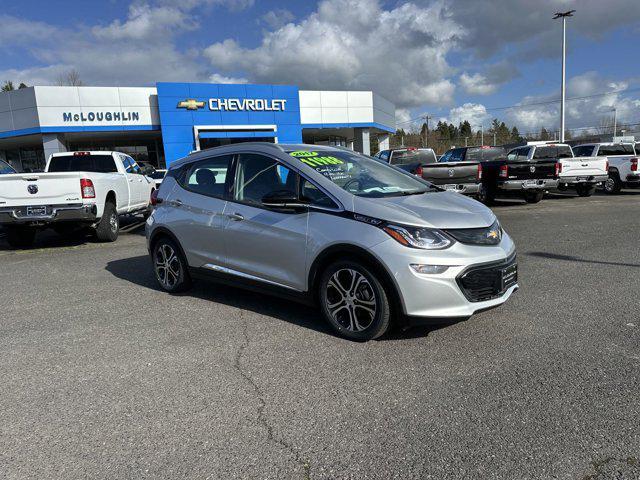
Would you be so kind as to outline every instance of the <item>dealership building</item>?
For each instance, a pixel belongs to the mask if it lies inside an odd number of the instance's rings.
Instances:
[[[157,83],[155,87],[106,87],[38,86],[0,93],[0,159],[6,160],[20,171],[41,170],[48,156],[54,152],[86,150],[118,150],[162,168],[192,151],[245,141],[265,141],[281,143],[304,143],[345,146],[364,153],[370,153],[370,142],[378,142],[379,148],[388,148],[389,134],[395,132],[395,105],[371,91],[318,91],[300,90],[295,86],[269,85],[186,83]]]

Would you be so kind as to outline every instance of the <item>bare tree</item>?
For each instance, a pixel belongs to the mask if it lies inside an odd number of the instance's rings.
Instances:
[[[79,72],[75,69],[71,69],[58,75],[56,79],[56,86],[83,86],[84,82],[81,80]]]

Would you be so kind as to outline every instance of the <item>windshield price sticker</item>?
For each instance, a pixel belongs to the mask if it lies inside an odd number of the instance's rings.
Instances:
[[[295,151],[297,152],[291,152],[290,155],[297,158],[302,162],[308,165],[317,169],[319,167],[329,165],[341,165],[345,163],[343,161],[333,156],[319,156],[318,152]]]

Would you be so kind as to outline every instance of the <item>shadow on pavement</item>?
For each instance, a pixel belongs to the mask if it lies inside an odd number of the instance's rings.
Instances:
[[[545,252],[525,252],[524,255],[542,258],[546,258],[556,260],[560,260],[574,262],[595,264],[608,265],[619,266],[636,267],[640,268],[640,264],[617,262],[584,259],[574,256],[557,254]]]
[[[262,294],[214,282],[198,280],[194,282],[193,288],[189,292],[173,295],[180,296],[190,296],[273,317],[290,323],[333,336],[337,336],[330,326],[326,324],[317,308],[308,306],[267,294]],[[111,261],[107,263],[106,270],[118,278],[155,291],[163,291],[158,285],[152,267],[150,259],[147,255]],[[378,340],[402,340],[425,337],[431,332],[457,322],[447,322],[436,325],[413,327],[406,329],[396,329]]]

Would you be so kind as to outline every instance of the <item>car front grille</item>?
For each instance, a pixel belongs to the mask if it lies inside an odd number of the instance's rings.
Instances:
[[[466,298],[471,302],[478,302],[490,300],[498,297],[502,295],[511,287],[517,283],[518,277],[516,258],[515,255],[503,261],[470,267],[461,273],[457,278],[457,282]]]

